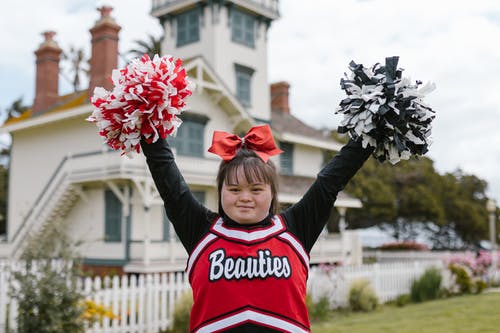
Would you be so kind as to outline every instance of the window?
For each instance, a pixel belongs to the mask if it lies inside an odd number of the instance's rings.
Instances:
[[[122,204],[121,202],[111,190],[105,190],[105,242],[121,242],[121,236]]]
[[[177,47],[181,46],[198,41],[199,41],[200,37],[200,10],[198,8],[182,13],[177,16]]]
[[[169,143],[177,149],[177,154],[181,155],[199,157],[204,157],[204,129],[208,118],[199,116],[191,117],[185,116],[182,124],[178,129],[176,137],[169,137]]]
[[[202,204],[205,204],[205,192],[203,191],[192,191],[193,196]]]
[[[251,47],[255,47],[255,17],[252,16],[237,9],[233,9],[231,12],[231,21],[232,41]]]
[[[235,63],[236,81],[236,96],[237,98],[243,106],[247,107],[251,106],[251,80],[254,70],[248,67],[242,66]]]
[[[280,156],[280,170],[282,174],[288,175],[292,175],[293,173],[293,144],[286,142],[280,142],[280,147],[284,152],[278,156]]]
[[[179,240],[171,223],[164,209],[163,211],[163,240],[166,241],[171,241],[169,240],[177,241]],[[203,191],[192,191],[193,196],[197,199],[200,203],[205,204],[205,192]]]

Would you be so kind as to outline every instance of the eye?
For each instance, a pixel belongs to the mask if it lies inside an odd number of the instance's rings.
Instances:
[[[236,187],[232,187],[227,190],[233,193],[236,193],[240,191],[240,189]]]

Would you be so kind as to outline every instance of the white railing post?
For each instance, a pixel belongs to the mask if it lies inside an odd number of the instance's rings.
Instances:
[[[0,332],[6,332],[7,316],[7,305],[9,302],[8,288],[9,288],[8,280],[7,263],[3,261],[0,261]]]

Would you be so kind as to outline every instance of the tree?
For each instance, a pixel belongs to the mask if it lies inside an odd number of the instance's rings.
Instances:
[[[162,37],[156,37],[150,34],[149,33],[147,41],[139,40],[135,40],[136,47],[129,50],[128,53],[136,57],[141,57],[145,54],[148,54],[152,59],[155,54],[161,55],[161,43]]]
[[[69,68],[70,78],[64,76],[72,85],[75,92],[80,90],[81,78],[82,73],[87,76],[89,75],[88,60],[85,56],[84,52],[82,48],[77,48],[71,45],[69,52],[64,52],[62,57],[64,61],[69,62]]]
[[[75,261],[76,255],[74,251],[75,243],[68,237],[66,225],[61,221],[55,221],[43,225],[40,231],[30,237],[28,243],[21,256],[23,266],[13,272],[14,283],[12,285],[11,295],[18,300],[18,314],[17,321],[19,333],[29,333],[33,332],[46,333],[58,333],[62,332],[75,333],[84,333],[84,319],[82,315],[85,309],[83,304],[84,296],[77,286],[77,280],[79,273],[79,268]],[[57,265],[50,260],[57,257],[60,261]]]
[[[347,185],[345,191],[361,200],[363,205],[361,209],[348,209],[346,218],[351,229],[378,226],[388,231],[398,240],[414,240],[422,229],[429,231],[434,248],[451,248],[475,247],[480,240],[487,238],[486,188],[488,183],[476,176],[464,173],[460,170],[442,175],[435,170],[433,161],[425,156],[400,162],[395,165],[379,162],[371,157]],[[332,135],[336,140],[345,141],[345,138]]]
[[[30,108],[26,106],[25,106],[23,102],[23,95],[12,102],[11,106],[8,107],[2,115],[6,120],[7,121],[13,118],[17,118],[19,117]]]
[[[377,225],[390,231],[395,238],[401,240],[414,240],[417,235],[418,227],[422,225],[433,234],[432,239],[436,248],[454,248],[466,246],[474,246],[478,241],[487,237],[487,213],[485,208],[486,196],[486,182],[473,175],[467,175],[460,171],[441,175],[434,169],[433,161],[424,157],[401,162],[393,166],[386,163],[382,164],[373,159],[369,159],[362,168],[346,187],[346,191],[359,198],[363,204],[362,209],[348,211],[347,216],[351,228],[367,227]]]

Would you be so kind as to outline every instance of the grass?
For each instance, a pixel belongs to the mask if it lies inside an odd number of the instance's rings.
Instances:
[[[349,313],[333,312],[332,316],[329,321],[312,325],[313,333],[396,333],[488,333],[500,332],[500,293],[486,293],[484,294],[455,297],[416,304],[410,304],[401,308],[386,305],[380,309],[370,313]]]

